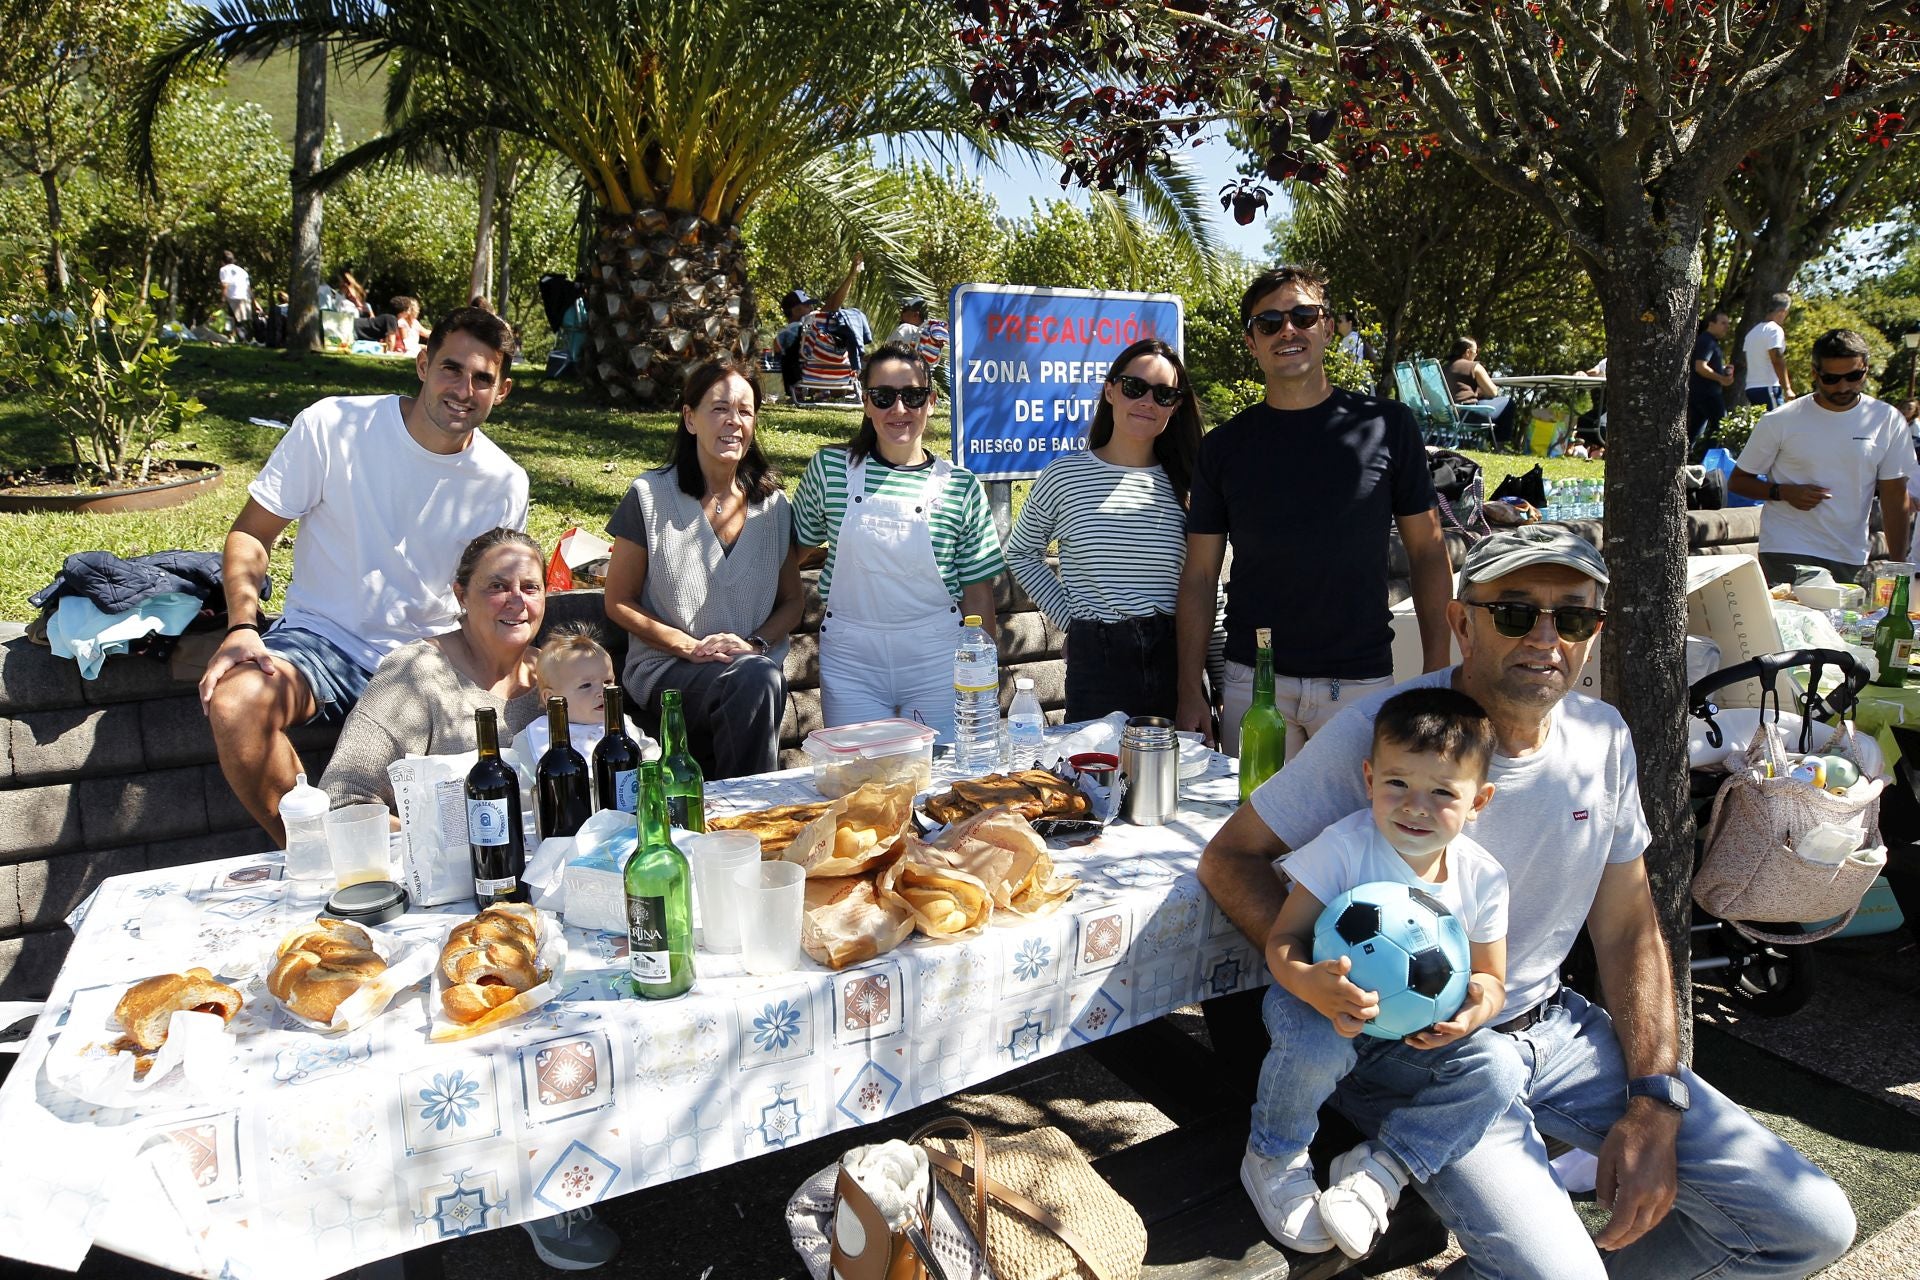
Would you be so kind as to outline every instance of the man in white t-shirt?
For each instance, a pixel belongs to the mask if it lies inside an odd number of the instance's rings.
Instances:
[[[1733,494],[1765,501],[1759,542],[1760,562],[1770,584],[1791,584],[1794,564],[1827,568],[1838,581],[1861,582],[1870,556],[1869,522],[1873,498],[1879,496],[1889,553],[1897,555],[1908,545],[1905,477],[1916,464],[1908,430],[1896,408],[1863,393],[1869,370],[1869,350],[1863,337],[1853,331],[1836,329],[1819,336],[1813,347],[1814,393],[1762,416],[1740,455],[1728,486]]]
[[[1641,856],[1651,837],[1639,803],[1636,754],[1623,721],[1607,704],[1571,692],[1602,623],[1606,568],[1594,547],[1557,525],[1533,525],[1496,533],[1468,551],[1447,617],[1463,661],[1399,687],[1448,685],[1474,698],[1493,720],[1497,747],[1489,777],[1499,798],[1481,813],[1475,837],[1507,870],[1510,892],[1507,999],[1493,1030],[1514,1038],[1529,1071],[1525,1092],[1474,1149],[1432,1176],[1426,1199],[1452,1230],[1467,1257],[1446,1274],[1499,1274],[1594,1280],[1632,1275],[1805,1276],[1842,1254],[1856,1225],[1844,1193],[1797,1152],[1680,1064],[1670,966]],[[1200,880],[1245,936],[1263,943],[1286,895],[1274,862],[1365,802],[1357,781],[1383,691],[1344,710],[1231,817],[1203,852]],[[1542,1138],[1557,1139],[1598,1155],[1598,1199],[1612,1217],[1592,1238],[1549,1168]],[[1559,985],[1558,972],[1584,924],[1592,940],[1606,1011]],[[1368,1135],[1380,1129],[1382,1104],[1343,1085],[1333,1101]]]
[[[223,250],[218,275],[225,305],[234,324],[234,337],[236,341],[247,341],[251,339],[252,300],[250,276],[246,269],[238,265],[232,250]]]
[[[491,312],[465,307],[443,319],[416,360],[422,388],[417,396],[328,397],[302,411],[250,486],[247,502],[226,538],[223,566],[229,630],[199,685],[224,774],[243,805],[277,841],[285,841],[276,805],[303,769],[286,730],[305,722],[343,722],[382,657],[405,643],[454,629],[460,617],[452,586],[461,552],[472,538],[500,526],[524,530],[528,508],[528,477],[478,428],[512,387],[505,372],[515,341],[511,328]],[[282,617],[269,631],[262,629],[259,589],[275,539],[296,519],[301,523]]]
[[[1746,395],[1749,403],[1775,408],[1795,397],[1784,357],[1786,341],[1783,325],[1791,304],[1790,294],[1777,293],[1769,296],[1766,317],[1746,333],[1743,340],[1743,357]]]

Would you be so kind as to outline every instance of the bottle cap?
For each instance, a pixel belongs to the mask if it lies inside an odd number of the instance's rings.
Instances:
[[[1256,629],[1256,648],[1271,648],[1271,628],[1261,627]]]
[[[280,816],[284,822],[304,821],[324,817],[330,807],[328,797],[324,791],[308,784],[306,775],[300,772],[297,776],[296,786],[283,795],[277,807]]]
[[[982,625],[983,621],[981,615],[970,615],[965,616],[963,622],[965,626],[974,627],[978,627]]]
[[[1016,691],[1031,691],[1034,687],[1034,681],[1030,678],[1020,677],[1015,679],[1014,683]]]

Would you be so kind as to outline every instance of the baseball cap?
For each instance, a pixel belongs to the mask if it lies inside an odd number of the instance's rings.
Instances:
[[[1460,569],[1458,587],[1499,578],[1524,568],[1545,564],[1562,565],[1576,570],[1606,587],[1609,580],[1605,562],[1590,542],[1557,524],[1531,524],[1497,532],[1475,543],[1467,553]]]
[[[781,302],[781,307],[783,314],[796,305],[812,305],[818,301],[807,290],[796,288],[786,293]]]
[[[903,311],[912,311],[916,310],[925,313],[928,309],[927,300],[923,297],[915,295],[902,298],[898,308]]]

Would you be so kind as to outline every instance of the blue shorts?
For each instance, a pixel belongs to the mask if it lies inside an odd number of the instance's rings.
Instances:
[[[305,723],[338,725],[342,723],[365,690],[372,673],[361,667],[340,648],[318,633],[301,628],[277,624],[262,637],[267,650],[299,671],[305,679],[318,707],[315,717]]]
[[[1750,387],[1745,390],[1748,403],[1763,406],[1770,410],[1779,408],[1783,402],[1783,389],[1777,384],[1770,387]]]

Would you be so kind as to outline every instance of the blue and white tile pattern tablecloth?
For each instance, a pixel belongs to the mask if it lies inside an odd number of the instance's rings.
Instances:
[[[1266,980],[1259,957],[1214,906],[1194,876],[1200,849],[1232,810],[1236,783],[1217,755],[1206,775],[1184,786],[1177,820],[1158,829],[1115,825],[1087,845],[1055,849],[1060,866],[1083,883],[1060,913],[943,946],[917,938],[891,954],[835,974],[810,962],[780,978],[748,978],[730,957],[698,956],[695,990],[677,1001],[647,1003],[624,994],[624,938],[570,930],[565,993],[534,1016],[468,1041],[432,1045],[424,985],[363,1029],[333,1038],[298,1028],[266,996],[258,974],[275,941],[315,908],[290,900],[276,854],[113,877],[91,899],[51,1001],[0,1097],[0,1253],[73,1268],[92,1241],[195,1275],[305,1280],[438,1241],[586,1205],[894,1115],[1038,1058],[1110,1035],[1192,1001],[1248,988]],[[233,1095],[208,1105],[117,1111],[84,1104],[49,1086],[40,1063],[75,993],[195,963],[240,982],[249,1004],[236,1021],[241,1083]],[[715,786],[715,810],[817,798],[801,773]],[[445,914],[415,913],[387,927],[437,937],[448,926]]]

